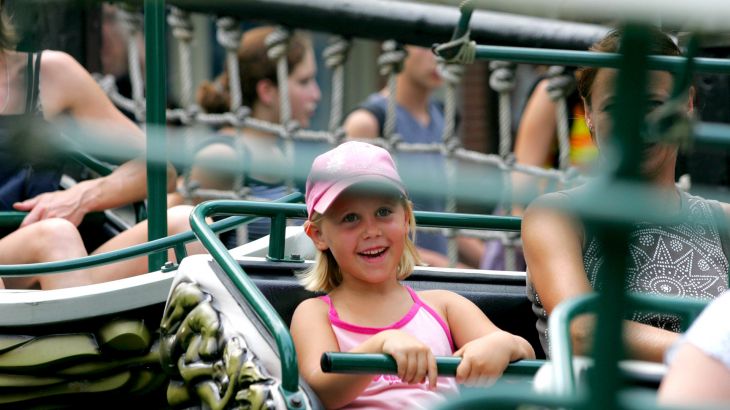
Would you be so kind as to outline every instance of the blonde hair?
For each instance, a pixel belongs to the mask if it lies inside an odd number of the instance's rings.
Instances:
[[[319,292],[329,292],[341,284],[342,280],[342,275],[339,265],[330,250],[322,251],[318,250],[314,264],[308,269],[296,274],[297,278],[304,288],[310,291]],[[411,201],[406,198],[402,198],[401,203],[407,213],[409,222],[409,230],[405,238],[405,246],[398,265],[396,279],[402,280],[408,277],[412,272],[416,265],[422,265],[423,263],[418,254],[415,243],[415,218]],[[312,224],[319,228],[323,217],[324,216],[315,212],[306,224]]]

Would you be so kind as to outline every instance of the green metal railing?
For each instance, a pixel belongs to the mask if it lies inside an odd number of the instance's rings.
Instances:
[[[397,366],[395,361],[390,355],[382,354],[356,353],[328,352],[322,354],[321,367],[324,372],[360,374],[397,374]],[[533,376],[545,362],[541,360],[521,360],[509,364],[503,373],[506,375]],[[461,362],[461,357],[447,356],[435,357],[439,376],[455,376],[457,368]]]
[[[0,214],[0,227],[9,228],[15,228],[19,226],[22,222],[28,212],[14,211],[2,211]]]
[[[287,327],[275,310],[212,231],[206,223],[205,217],[224,214],[244,214],[256,212],[260,215],[270,217],[277,222],[288,216],[293,217],[306,217],[306,207],[302,205],[288,204],[279,204],[275,207],[269,203],[259,203],[248,201],[208,201],[195,207],[191,216],[191,227],[202,243],[229,277],[250,306],[256,313],[264,325],[275,339],[281,364],[281,382],[280,389],[288,408],[299,408],[303,402],[301,397],[303,394],[299,388],[299,378],[296,353],[292,339]],[[275,254],[283,256],[283,238],[275,239],[273,233],[273,220],[270,241],[270,248],[276,247]],[[278,227],[283,228],[279,222]]]
[[[552,312],[549,325],[555,372],[559,389],[558,394],[541,396],[517,386],[514,391],[485,392],[449,402],[443,409],[492,407],[497,408],[511,408],[527,404],[543,405],[554,407],[613,409],[637,406],[622,399],[624,392],[617,362],[623,357],[622,322],[628,310],[641,310],[681,312],[685,319],[692,319],[707,302],[649,295],[624,295],[630,224],[624,221],[612,224],[604,220],[591,218],[589,205],[578,208],[578,215],[588,228],[596,232],[604,252],[605,261],[599,273],[600,293],[566,301]],[[626,24],[618,53],[599,53],[483,46],[476,46],[475,53],[477,58],[503,60],[517,62],[618,68],[615,103],[611,113],[614,125],[611,138],[620,153],[619,163],[609,176],[618,181],[641,181],[639,169],[641,161],[639,150],[635,149],[636,141],[640,141],[646,108],[646,89],[649,69],[661,69],[678,73],[679,81],[672,93],[673,98],[680,98],[694,70],[730,74],[730,60],[653,56],[648,55],[649,45],[647,26],[639,24]],[[597,311],[593,353],[595,365],[586,396],[576,391],[570,351],[569,323],[574,316],[590,311]],[[719,126],[703,125],[694,129],[705,132],[705,138],[709,143],[728,142],[728,137]],[[625,199],[618,197],[611,200],[616,204]],[[644,403],[655,407],[656,402]],[[463,14],[471,13],[467,7]]]
[[[551,359],[553,363],[553,377],[555,384],[555,391],[560,395],[570,396],[578,393],[572,357],[572,342],[570,334],[570,324],[574,318],[580,315],[597,311],[598,293],[592,293],[573,298],[560,303],[553,311],[549,317],[548,328],[550,339]],[[696,299],[672,297],[657,295],[632,293],[627,298],[627,312],[659,312],[678,316],[681,320],[681,330],[685,332],[689,325],[702,311],[710,301]]]
[[[191,230],[182,233],[117,250],[95,255],[70,260],[30,264],[6,265],[0,265],[0,276],[25,276],[55,273],[107,264],[164,250],[175,248],[178,263],[185,255],[183,244],[196,240],[195,234]],[[257,219],[253,217],[238,217],[234,216],[212,223],[209,228],[216,233],[224,232]],[[302,202],[303,196],[299,193],[292,193],[273,202]],[[24,213],[12,213],[7,217],[23,219]],[[161,265],[153,270],[161,269]]]
[[[230,254],[205,221],[206,217],[217,215],[245,215],[265,217],[272,219],[268,258],[272,260],[284,260],[285,222],[287,218],[307,218],[307,212],[304,204],[222,200],[204,202],[196,207],[191,215],[191,227],[201,242],[232,281],[265,326],[275,338],[281,363],[282,382],[281,387],[282,393],[290,405],[300,394],[298,384],[299,377],[294,346],[286,325],[239,264]],[[467,227],[475,229],[520,230],[521,218],[485,215],[447,214],[415,211],[414,214],[418,225],[458,228]],[[534,363],[526,362],[515,365],[514,373],[524,372],[535,367]],[[363,361],[374,360],[382,366],[382,357],[376,356],[357,359]]]
[[[514,47],[479,45],[476,49],[476,59],[509,61],[517,63],[561,65],[576,66],[620,68],[623,57],[617,53],[604,53],[585,51],[528,48],[524,47]],[[652,70],[663,70],[675,72],[681,70],[687,61],[687,57],[680,57],[657,55],[652,55],[647,57],[645,68]],[[730,74],[730,60],[724,59],[697,57],[693,59],[695,66],[694,71],[724,74]]]
[[[148,206],[148,239],[152,241],[167,236],[166,200],[167,188],[167,161],[153,161],[154,153],[167,153],[165,128],[166,122],[166,92],[167,88],[166,57],[166,19],[165,0],[144,0],[144,7],[146,74],[146,111],[147,174]],[[167,256],[161,252],[150,254],[149,259],[149,270],[152,271],[163,264]]]

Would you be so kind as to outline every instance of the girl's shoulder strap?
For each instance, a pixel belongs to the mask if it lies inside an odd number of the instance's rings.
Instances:
[[[440,316],[435,310],[421,299],[418,295],[410,286],[404,285],[407,290],[411,296],[415,304],[422,308],[435,319],[438,324],[445,334],[453,351],[455,347],[449,326],[445,319]]]
[[[335,309],[331,299],[328,295],[324,295],[317,297],[320,299],[324,301],[328,305],[329,309],[329,315],[330,319],[339,319],[339,317]]]

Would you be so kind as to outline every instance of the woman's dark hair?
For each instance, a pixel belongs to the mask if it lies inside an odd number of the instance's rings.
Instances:
[[[271,26],[265,26],[252,29],[244,33],[238,51],[242,104],[251,108],[258,98],[256,88],[258,82],[265,79],[277,85],[276,62],[267,57],[267,48],[265,44],[266,37],[276,29]],[[229,72],[225,71],[212,82],[205,81],[197,91],[198,104],[208,113],[222,113],[230,110]],[[294,32],[289,39],[286,58],[290,72],[303,61],[307,51],[311,46],[309,38],[302,33]]]
[[[650,54],[673,56],[679,56],[682,54],[680,49],[677,45],[668,35],[657,29],[651,29],[649,33],[651,38],[650,45]],[[598,71],[599,67],[583,67],[576,71],[578,92],[585,102],[590,105],[591,89]],[[601,39],[592,45],[589,49],[591,51],[613,53],[618,51],[623,31],[622,29],[614,29]]]

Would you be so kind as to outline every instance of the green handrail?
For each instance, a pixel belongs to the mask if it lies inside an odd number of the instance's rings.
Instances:
[[[182,233],[117,250],[95,255],[88,256],[71,260],[30,264],[0,265],[0,276],[25,276],[55,273],[105,264],[151,253],[157,251],[169,249],[196,239],[195,233],[188,231]],[[210,224],[210,229],[217,233],[228,231],[240,225],[254,220],[254,217],[230,217]],[[303,198],[302,193],[293,193],[274,201],[285,202],[300,202]]]
[[[550,342],[550,357],[553,364],[553,376],[556,392],[560,395],[569,396],[578,393],[577,386],[574,375],[572,356],[572,340],[570,334],[570,323],[576,316],[596,311],[598,307],[598,293],[591,293],[563,301],[553,310],[548,320],[548,330]],[[682,320],[681,326],[683,331],[696,319],[709,302],[708,300],[674,297],[662,295],[632,293],[627,296],[627,312],[645,312],[673,314],[679,316]]]
[[[205,221],[206,217],[216,215],[253,215],[272,218],[272,229],[270,234],[269,259],[282,260],[284,256],[284,222],[286,218],[307,218],[306,205],[283,203],[247,201],[217,200],[203,203],[197,206],[191,215],[191,227],[201,242],[230,278],[276,340],[282,367],[282,394],[288,398],[296,397],[298,390],[298,370],[296,362],[296,354],[287,327],[266,299],[213,233]],[[428,226],[461,227],[508,230],[520,230],[521,218],[484,215],[448,214],[415,211],[417,223]]]
[[[90,169],[101,176],[106,176],[112,173],[113,169],[109,166],[98,159],[94,158],[87,154],[78,150],[71,151],[71,157],[80,164]]]
[[[19,226],[22,222],[25,217],[29,212],[11,211],[4,211],[0,213],[0,227],[9,228],[14,228]]]
[[[395,361],[390,355],[384,354],[329,352],[324,352],[321,358],[321,367],[323,372],[357,374],[397,374],[397,366]],[[542,360],[522,360],[510,363],[503,373],[507,375],[524,375],[533,376],[541,366],[546,362]],[[447,356],[435,357],[439,376],[455,376],[457,368],[461,362],[461,357]]]
[[[570,322],[578,315],[596,310],[598,298],[596,293],[580,296],[563,301],[553,310],[548,318],[548,326],[550,358],[553,363],[553,376],[557,395],[569,396],[577,393],[574,375],[572,357],[572,340],[570,334]]]
[[[259,215],[279,218],[283,216],[298,217],[306,217],[306,207],[302,205],[286,204],[276,204],[247,201],[218,200],[205,202],[195,207],[190,218],[191,227],[201,242],[225,272],[274,338],[276,342],[281,366],[281,382],[280,389],[288,408],[300,408],[303,402],[301,398],[302,394],[299,388],[299,378],[295,347],[293,341],[286,325],[275,310],[209,227],[205,221],[206,217],[215,215],[257,212]]]
[[[476,59],[509,61],[517,63],[540,64],[619,68],[622,54],[584,51],[553,49],[541,49],[522,47],[492,46],[485,45],[476,45]],[[688,59],[684,57],[659,55],[647,55],[646,68],[652,70],[665,70],[675,72],[682,71]],[[694,71],[725,74],[730,74],[730,60],[726,59],[697,57],[693,59]]]
[[[520,232],[522,219],[518,217],[456,213],[445,213],[426,211],[414,211],[415,219],[418,226],[478,229],[484,229]]]

